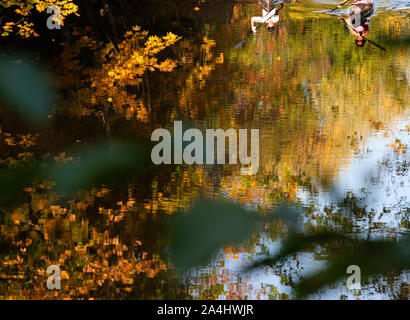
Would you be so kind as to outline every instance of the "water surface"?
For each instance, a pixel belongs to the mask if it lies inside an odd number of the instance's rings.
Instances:
[[[241,268],[278,250],[288,231],[280,224],[267,224],[243,244],[221,248],[209,264],[181,275],[177,274],[167,259],[171,238],[170,217],[187,208],[200,196],[229,198],[263,214],[284,200],[294,202],[304,210],[303,230],[310,231],[336,225],[343,233],[369,239],[379,238],[396,239],[408,234],[410,213],[409,168],[410,119],[409,115],[410,55],[409,3],[405,1],[376,1],[376,12],[370,19],[370,39],[386,48],[382,51],[370,43],[359,49],[348,30],[336,17],[323,11],[335,6],[334,0],[286,4],[273,34],[262,28],[237,47],[249,32],[250,17],[260,13],[258,4],[247,1],[226,1],[213,5],[204,4],[198,12],[179,2],[173,4],[178,15],[150,28],[149,19],[140,12],[126,19],[128,24],[136,21],[151,32],[171,30],[183,38],[162,54],[175,60],[177,67],[170,72],[146,72],[141,83],[130,82],[118,87],[109,87],[99,81],[102,67],[96,62],[101,54],[110,53],[110,48],[99,50],[91,35],[79,31],[60,53],[49,61],[59,94],[51,132],[39,136],[39,148],[55,147],[65,153],[65,143],[84,145],[116,136],[149,141],[152,131],[157,128],[172,129],[173,121],[179,119],[198,128],[260,128],[260,163],[258,175],[248,177],[240,176],[240,165],[204,166],[172,165],[149,171],[126,184],[100,186],[79,192],[72,198],[57,195],[48,185],[31,189],[30,208],[37,213],[44,236],[26,229],[24,224],[16,222],[29,215],[29,202],[14,209],[1,223],[1,233],[14,241],[10,253],[2,252],[2,277],[7,280],[0,283],[0,297],[5,298],[77,298],[150,299],[154,298],[213,299],[289,299],[294,297],[293,288],[299,277],[324,268],[326,247],[300,253],[278,265],[242,274]],[[376,276],[365,282],[359,294],[350,292],[343,281],[325,288],[309,298],[332,299],[407,299],[409,294],[409,271]],[[45,287],[45,265],[60,264],[64,270],[62,290],[53,295]],[[341,199],[361,210],[347,211],[336,203]],[[69,133],[64,143],[59,137],[62,131]],[[2,123],[3,132],[13,130]],[[71,154],[56,154],[64,159]]]

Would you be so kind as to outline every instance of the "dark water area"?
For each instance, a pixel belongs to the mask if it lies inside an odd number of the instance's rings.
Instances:
[[[35,179],[9,201],[0,203],[0,299],[293,299],[296,283],[305,276],[325,268],[328,255],[340,250],[337,246],[323,245],[302,250],[277,264],[243,273],[243,268],[277,252],[290,231],[282,222],[267,222],[242,243],[220,247],[206,264],[180,274],[169,259],[173,233],[173,218],[188,210],[199,197],[230,199],[244,208],[264,216],[283,202],[291,203],[303,212],[299,228],[304,232],[321,231],[330,228],[359,239],[396,241],[408,236],[410,224],[409,144],[410,140],[410,28],[409,1],[375,1],[375,11],[369,19],[369,39],[386,50],[381,49],[369,42],[359,48],[346,26],[337,18],[347,15],[346,9],[327,12],[338,4],[334,1],[291,1],[280,12],[280,19],[271,34],[263,26],[254,34],[250,33],[250,19],[262,11],[256,1],[153,1],[108,1],[106,6],[96,1],[82,2],[78,17],[69,17],[61,31],[39,28],[40,38],[20,40],[1,39],[1,56],[22,53],[40,65],[53,87],[54,105],[46,120],[35,126],[12,112],[0,108],[0,167],[9,171],[32,167],[44,162],[66,164],[81,160],[98,145],[107,145],[121,141],[137,143],[148,150],[152,147],[151,134],[155,129],[165,128],[172,132],[175,120],[182,120],[186,128],[259,129],[260,156],[258,174],[246,177],[240,174],[241,165],[146,165],[142,172],[126,171],[126,177],[65,192],[58,190],[59,185],[70,185],[71,178],[92,175],[87,171],[69,173],[59,179]],[[409,299],[409,271],[398,270],[364,279],[359,293],[348,290],[344,278],[309,295],[308,299]],[[155,55],[147,49],[149,40],[142,30],[161,37],[170,32],[182,38],[168,43]],[[63,271],[61,291],[49,291],[46,286],[48,265],[59,265]],[[112,167],[96,162],[91,167],[108,171]]]

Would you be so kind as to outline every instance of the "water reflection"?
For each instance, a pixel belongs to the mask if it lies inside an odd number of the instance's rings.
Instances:
[[[369,25],[368,18],[373,14],[374,10],[374,2],[369,0],[358,1],[354,1],[352,5],[349,8],[349,18],[342,20],[346,25],[353,36],[357,37],[355,42],[358,47],[363,47],[366,42],[366,38],[369,34]]]
[[[240,246],[221,248],[209,265],[193,270],[182,277],[175,274],[167,259],[170,239],[169,217],[182,208],[188,208],[197,196],[227,197],[263,214],[282,200],[292,200],[305,208],[305,230],[319,230],[329,225],[337,225],[345,234],[358,234],[363,237],[399,237],[409,231],[408,147],[409,143],[409,48],[405,41],[410,36],[408,13],[390,12],[403,6],[403,2],[376,1],[375,14],[371,19],[372,39],[387,46],[386,52],[371,46],[357,48],[343,25],[333,15],[320,12],[325,4],[308,2],[285,5],[273,36],[264,29],[249,37],[243,45],[235,47],[249,32],[249,19],[260,11],[258,4],[241,1],[190,12],[181,4],[181,18],[175,21],[175,28],[185,32],[156,40],[168,48],[158,58],[140,47],[148,38],[141,29],[132,29],[118,46],[101,43],[82,31],[74,32],[73,39],[51,63],[58,77],[56,81],[60,101],[51,133],[36,139],[37,150],[49,150],[50,145],[64,145],[59,138],[62,131],[69,132],[69,143],[87,144],[98,138],[121,136],[148,141],[152,131],[157,128],[171,128],[175,118],[190,121],[200,128],[260,128],[260,169],[256,176],[240,177],[240,166],[178,166],[155,168],[127,184],[104,185],[80,192],[72,199],[56,194],[52,182],[40,181],[26,191],[27,200],[6,213],[1,222],[2,244],[2,277],[8,280],[0,285],[0,296],[17,298],[54,298],[45,288],[45,266],[54,263],[62,265],[65,272],[63,289],[55,295],[59,298],[186,298],[229,299],[239,298],[282,299],[292,298],[294,284],[300,277],[323,267],[328,247],[298,254],[277,266],[246,274],[239,273],[242,266],[275,252],[288,231],[282,224],[269,224]],[[407,298],[408,272],[378,276],[365,283],[360,298]],[[2,141],[10,148],[20,146],[24,151],[7,151],[9,164],[28,161],[32,150],[31,137],[15,134],[10,125],[2,124]],[[323,298],[356,298],[341,282],[312,296]],[[330,187],[334,181],[346,205],[358,209],[350,216],[333,200]],[[24,223],[34,212],[38,216],[35,225],[43,231],[42,238]],[[70,161],[62,149],[55,161]],[[139,58],[150,63],[138,65]],[[184,20],[192,30],[185,30]]]

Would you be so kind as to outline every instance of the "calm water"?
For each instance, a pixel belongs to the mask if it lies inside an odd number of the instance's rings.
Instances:
[[[409,1],[376,1],[376,12],[370,19],[370,39],[386,48],[384,52],[370,43],[359,49],[348,30],[335,16],[347,12],[342,10],[332,15],[322,11],[332,7],[333,1],[306,2],[286,5],[281,12],[281,19],[272,34],[262,28],[237,48],[249,31],[250,17],[261,14],[256,1],[219,2],[214,6],[203,5],[198,12],[177,3],[174,9],[180,14],[150,28],[147,17],[126,18],[127,24],[139,24],[153,33],[171,30],[183,38],[162,54],[176,61],[177,67],[171,72],[147,72],[141,83],[129,82],[119,87],[91,86],[89,80],[100,81],[98,57],[110,52],[110,48],[100,50],[90,34],[76,34],[58,55],[48,61],[58,93],[58,100],[50,131],[41,133],[38,139],[39,148],[55,148],[63,159],[69,157],[68,144],[84,145],[117,136],[148,141],[155,128],[172,128],[175,118],[200,128],[260,128],[260,165],[258,175],[246,177],[239,175],[240,166],[169,166],[149,171],[126,184],[106,185],[79,192],[70,198],[59,195],[47,186],[39,186],[31,191],[30,206],[39,216],[37,223],[43,234],[25,230],[26,225],[18,222],[29,215],[28,202],[14,209],[3,220],[0,231],[7,239],[14,239],[12,249],[2,249],[2,276],[7,280],[0,283],[0,298],[78,298],[149,299],[153,298],[212,299],[292,299],[292,289],[299,278],[324,267],[326,247],[300,253],[278,265],[243,274],[240,268],[278,251],[287,231],[282,225],[267,224],[242,245],[221,248],[207,266],[177,275],[167,259],[171,239],[170,218],[200,196],[231,198],[252,210],[267,212],[281,200],[293,201],[305,209],[302,229],[313,231],[336,225],[343,233],[369,239],[384,238],[398,239],[408,233],[410,225],[409,145],[410,141],[410,92]],[[363,283],[359,296],[350,292],[343,281],[323,289],[309,298],[334,299],[408,299],[410,272],[401,272],[377,276]],[[62,289],[54,295],[45,288],[46,266],[57,263],[64,270]],[[339,199],[361,210],[347,211],[337,205]],[[13,131],[2,122],[3,131]],[[64,139],[60,138],[61,131],[69,133]]]

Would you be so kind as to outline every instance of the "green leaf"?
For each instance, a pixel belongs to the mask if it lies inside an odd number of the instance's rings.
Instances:
[[[34,62],[27,60],[8,57],[0,59],[0,100],[9,107],[18,112],[31,121],[38,122],[46,120],[47,115],[52,111],[52,97],[53,93],[51,87],[41,71],[36,66]]]
[[[19,203],[27,200],[27,194],[23,192],[23,189],[32,185],[34,179],[41,178],[43,173],[41,167],[34,166],[30,168],[22,168],[16,169],[11,172],[7,170],[1,170],[0,173],[0,206],[14,206],[19,204]]]
[[[410,239],[408,238],[396,242],[384,240],[370,241],[351,238],[340,233],[330,232],[320,232],[308,235],[298,234],[292,234],[284,242],[280,251],[277,255],[259,261],[244,269],[243,272],[248,272],[262,266],[271,266],[276,264],[282,259],[317,245],[324,245],[330,243],[337,243],[339,249],[327,256],[328,264],[324,270],[303,279],[296,285],[295,290],[298,298],[303,298],[307,295],[316,292],[322,287],[335,282],[346,277],[346,272],[349,265],[356,265],[360,267],[362,279],[375,274],[382,274],[391,271],[402,271],[410,268]]]
[[[270,214],[266,216],[266,221],[277,221],[279,220],[285,223],[290,226],[292,230],[298,227],[303,225],[303,213],[298,208],[294,206],[289,203],[282,203],[276,208]]]
[[[387,272],[408,270],[410,267],[410,237],[397,242],[384,240],[372,241],[363,240],[357,243],[354,246],[344,249],[342,253],[329,256],[329,264],[326,269],[303,279],[297,284],[296,289],[297,297],[302,298],[311,293],[315,292],[322,287],[335,282],[347,276],[346,272],[349,265],[356,265],[360,267],[362,280],[376,274],[384,274]]]
[[[56,181],[56,187],[59,192],[71,193],[83,189],[87,189],[91,187],[126,179],[131,177],[146,164],[148,152],[138,145],[132,144],[100,144],[92,147],[85,152],[81,152],[74,156],[74,161],[66,164],[59,164],[51,168],[51,180]]]
[[[280,251],[277,255],[270,257],[264,259],[256,262],[244,270],[246,272],[262,266],[266,266],[267,265],[272,266],[279,262],[280,260],[309,248],[316,244],[321,244],[336,241],[352,242],[356,240],[351,239],[341,234],[332,232],[320,232],[313,234],[307,235],[292,233],[283,243]]]
[[[172,248],[172,260],[177,268],[188,268],[205,263],[221,246],[235,242],[240,242],[246,239],[250,235],[259,219],[257,216],[248,212],[235,203],[219,200],[202,199],[196,203],[194,207],[186,214],[180,214],[175,222],[175,231]]]

